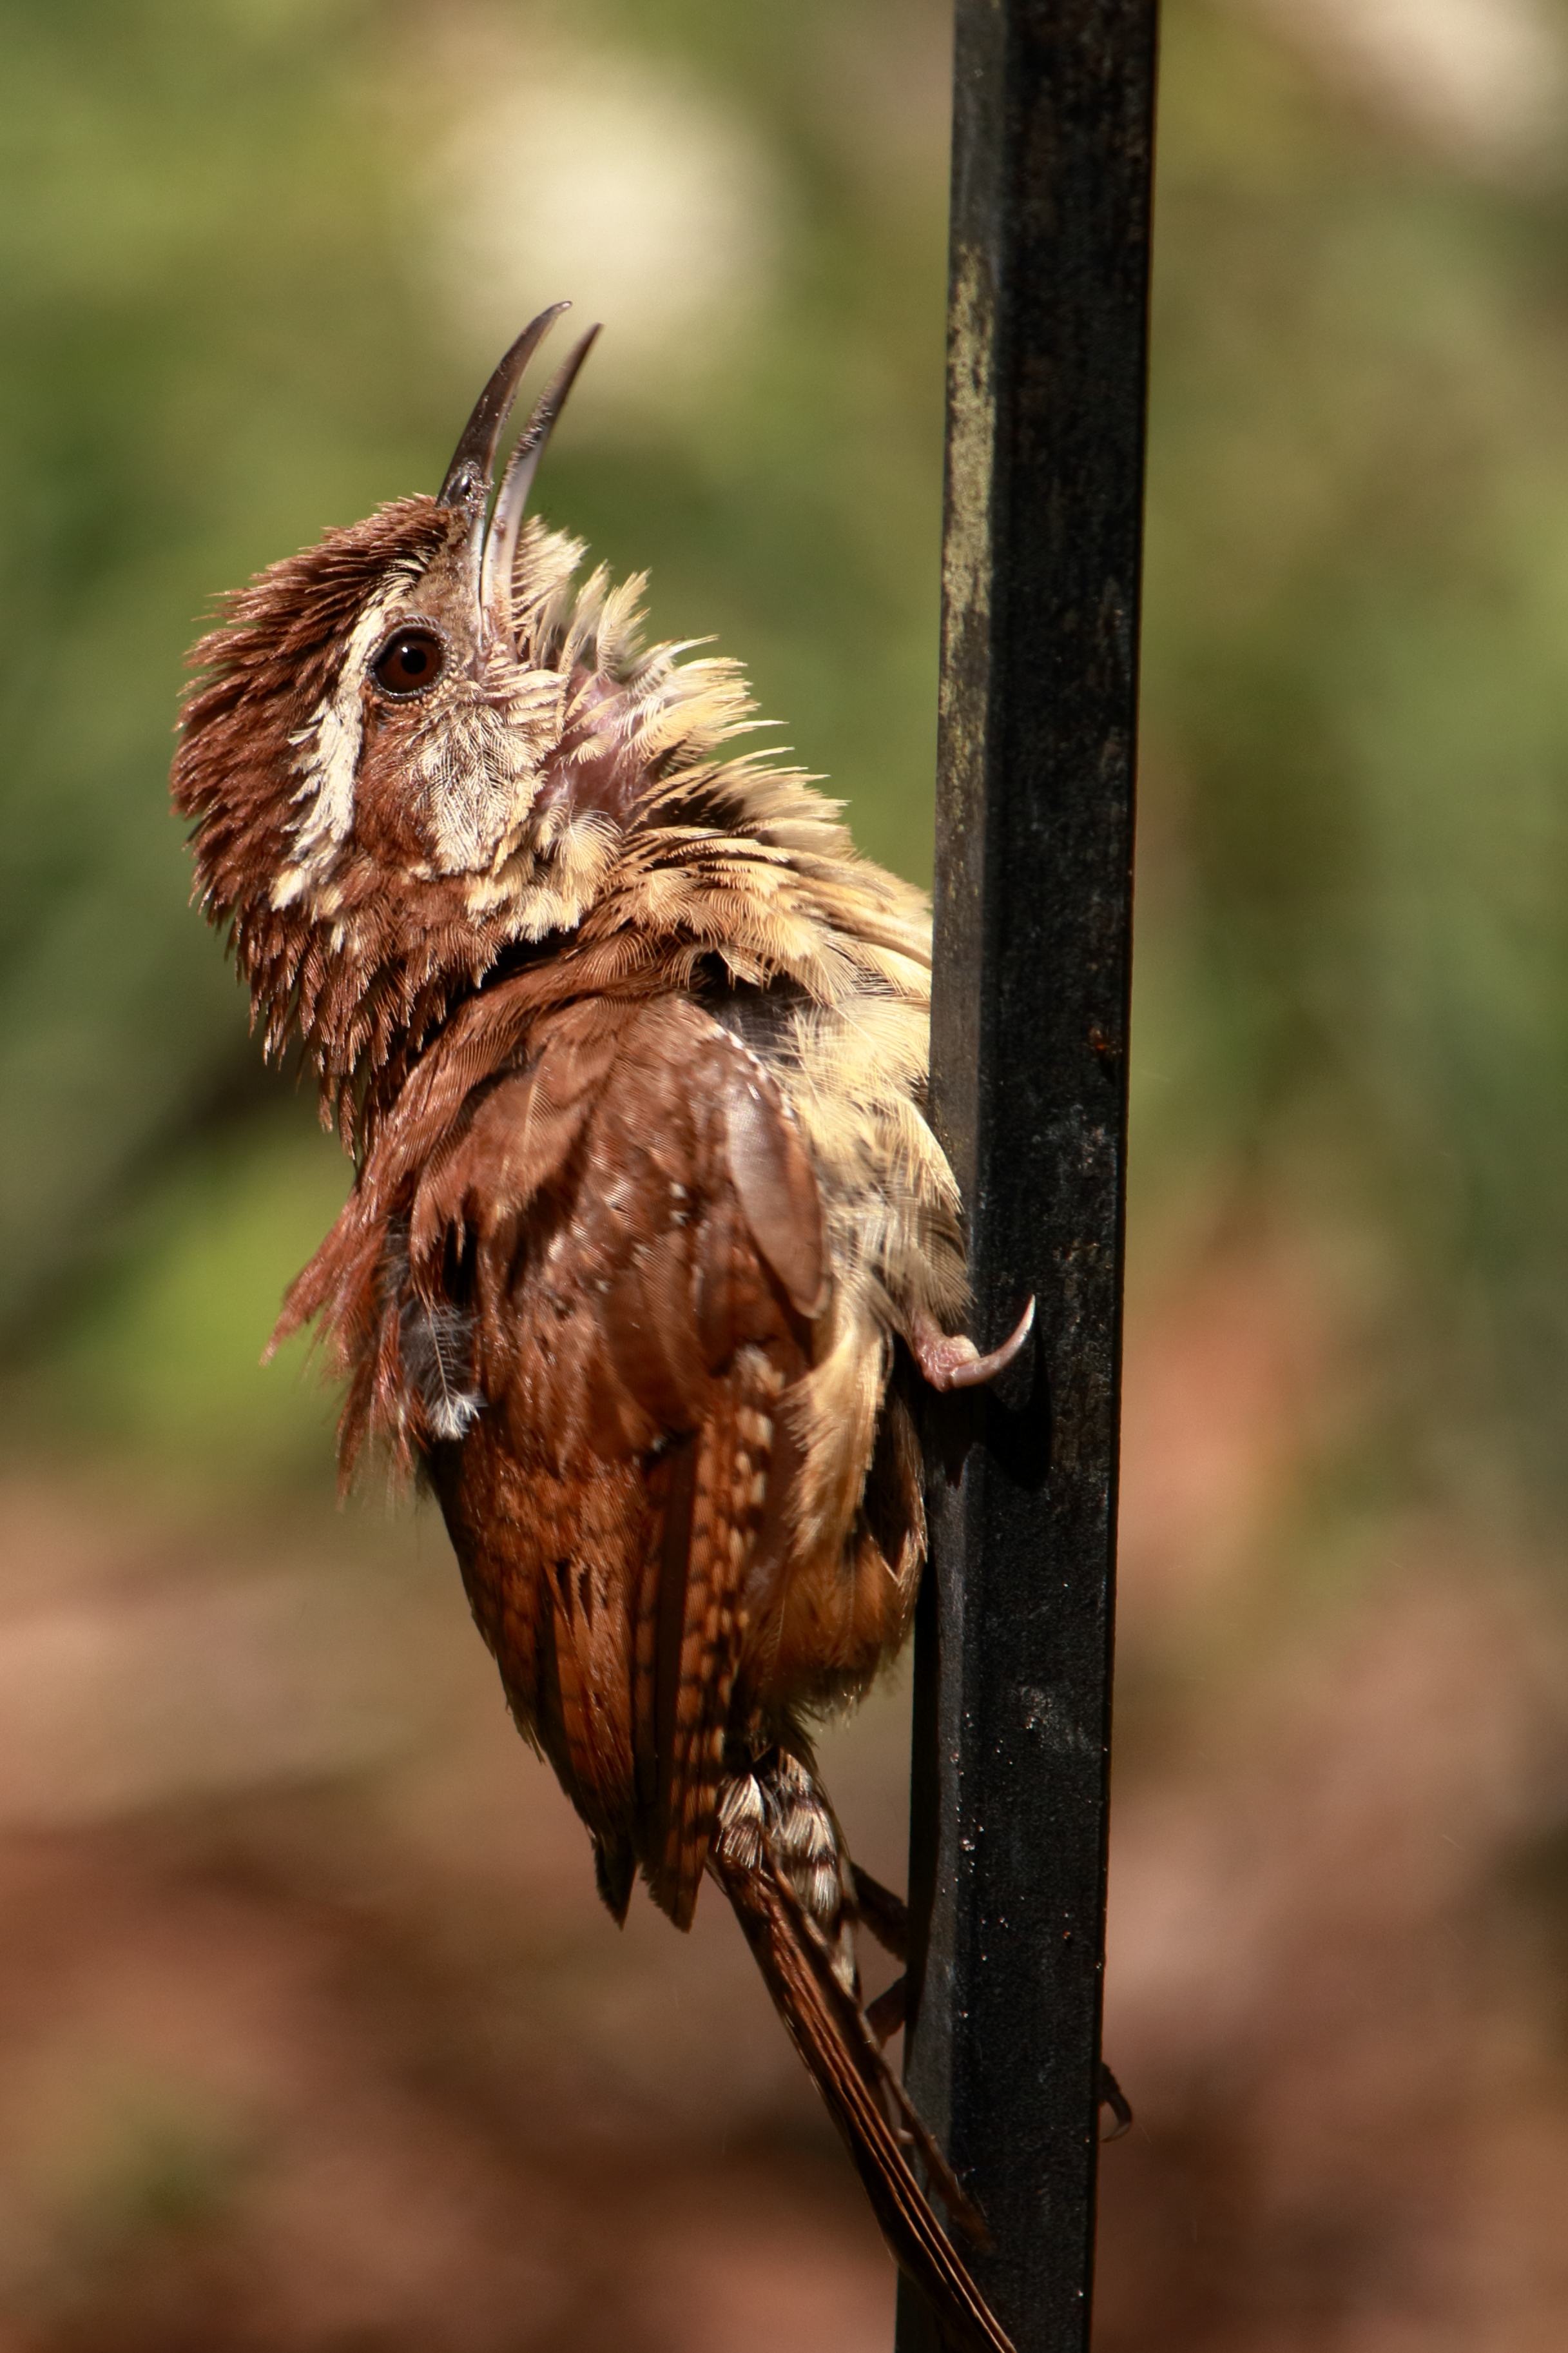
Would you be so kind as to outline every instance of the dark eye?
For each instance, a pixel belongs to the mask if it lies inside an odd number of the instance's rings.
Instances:
[[[373,675],[383,691],[394,696],[421,695],[436,683],[445,665],[445,649],[439,637],[430,628],[408,628],[395,634],[374,662]]]

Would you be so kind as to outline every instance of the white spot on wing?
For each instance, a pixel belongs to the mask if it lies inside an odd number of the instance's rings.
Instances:
[[[446,1441],[460,1441],[481,1412],[484,1401],[476,1393],[465,1391],[441,1397],[428,1407],[428,1417],[432,1432],[437,1439]]]

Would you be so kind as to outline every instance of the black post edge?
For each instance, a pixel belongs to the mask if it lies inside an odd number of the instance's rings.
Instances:
[[[1084,2353],[1090,2329],[1107,1832],[1148,283],[1157,0],[957,0],[932,1067],[932,1113],[969,1204],[975,1337],[994,1345],[1037,1294],[1036,1341],[989,1394],[943,1401],[927,1432],[931,1559],[918,1612],[910,1878],[917,1948],[906,2073],[913,2094],[996,2237],[972,2267],[1021,2353]],[[900,2283],[899,2353],[936,2353],[930,2314]]]

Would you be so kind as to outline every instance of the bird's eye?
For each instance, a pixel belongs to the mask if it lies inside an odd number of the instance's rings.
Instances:
[[[389,695],[405,697],[420,695],[436,684],[445,666],[446,654],[442,640],[434,630],[423,628],[408,628],[398,631],[389,641],[374,662],[373,674],[378,685]]]

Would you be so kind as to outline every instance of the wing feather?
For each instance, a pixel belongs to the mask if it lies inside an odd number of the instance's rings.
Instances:
[[[745,1048],[690,1001],[572,1008],[542,1025],[522,1071],[490,1086],[456,1144],[424,1172],[409,1221],[414,1281],[449,1280],[455,1238],[471,1238],[479,1385],[489,1401],[441,1487],[473,1588],[510,1597],[475,1607],[493,1641],[510,1692],[605,1850],[629,1839],[658,1900],[682,1927],[690,1922],[714,1831],[720,1775],[747,1641],[744,1587],[767,1501],[781,1396],[809,1363],[809,1317],[826,1291],[823,1222],[810,1163],[776,1088]],[[513,1625],[524,1633],[515,1660],[506,1653]]]
[[[731,1697],[748,1622],[742,1595],[764,1502],[776,1405],[784,1377],[759,1349],[742,1350],[698,1438],[691,1482],[691,1504],[682,1571],[664,1549],[668,1622],[678,1636],[659,1664],[670,1717],[668,1737],[661,1741],[656,1832],[661,1843],[652,1878],[655,1893],[679,1926],[689,1925],[712,1837]]]

